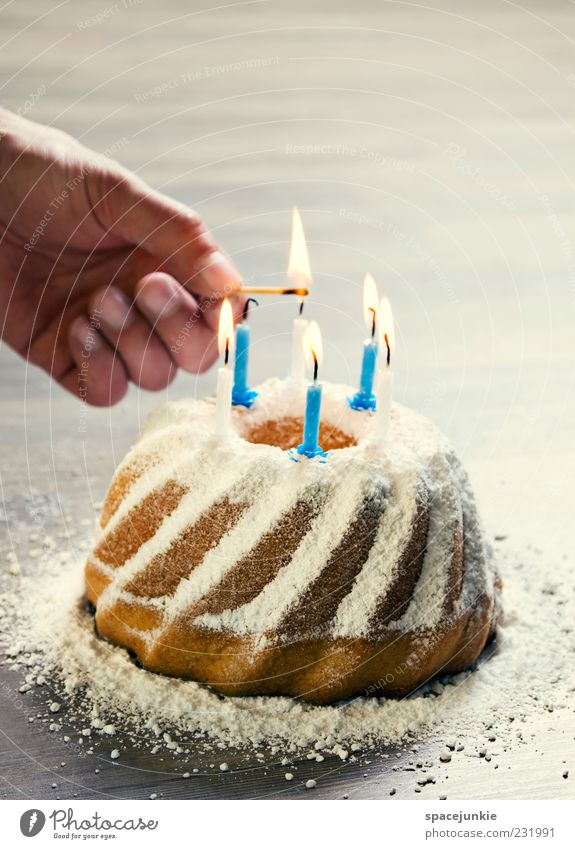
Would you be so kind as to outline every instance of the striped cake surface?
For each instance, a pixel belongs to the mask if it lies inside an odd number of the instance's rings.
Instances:
[[[234,436],[224,441],[213,438],[214,400],[172,402],[158,409],[117,471],[104,504],[100,533],[86,566],[86,593],[96,607],[96,624],[100,635],[133,651],[145,668],[193,678],[229,694],[285,693],[324,703],[364,692],[392,695],[409,692],[438,671],[459,671],[474,661],[494,629],[498,606],[498,581],[486,546],[465,472],[447,440],[428,420],[399,405],[393,405],[390,433],[384,446],[375,441],[372,415],[350,410],[345,400],[352,390],[342,385],[324,384],[322,436],[329,451],[327,459],[295,462],[286,449],[300,440],[306,388],[275,379],[258,386],[259,397],[252,410],[233,410]]]

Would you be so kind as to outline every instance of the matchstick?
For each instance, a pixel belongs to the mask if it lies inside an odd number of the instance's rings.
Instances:
[[[294,295],[302,298],[309,295],[309,290],[305,288],[266,287],[260,286],[243,286],[235,293],[240,295],[245,294]]]

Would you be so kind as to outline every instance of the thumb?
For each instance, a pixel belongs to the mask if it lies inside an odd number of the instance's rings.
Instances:
[[[200,215],[188,207],[151,188],[143,181],[128,171],[119,175],[115,174],[105,175],[97,195],[94,210],[101,223],[112,233],[146,250],[159,260],[163,269],[191,291],[204,297],[221,297],[232,295],[241,285],[241,273],[219,247],[207,229]]]

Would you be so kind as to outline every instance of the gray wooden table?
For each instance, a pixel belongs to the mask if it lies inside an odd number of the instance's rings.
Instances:
[[[572,496],[574,473],[573,325],[575,316],[574,185],[575,20],[572,2],[449,2],[332,2],[323,11],[299,0],[260,0],[198,11],[180,0],[104,4],[97,0],[49,3],[5,3],[0,11],[0,102],[36,120],[62,127],[141,173],[150,183],[197,207],[248,277],[270,283],[285,279],[291,205],[301,206],[315,279],[309,314],[320,319],[326,342],[325,379],[355,381],[361,328],[361,281],[369,268],[393,302],[398,322],[397,398],[431,416],[454,440],[469,467],[490,529],[558,556],[573,550]],[[240,756],[229,774],[217,774],[206,761],[193,781],[182,779],[178,762],[125,749],[121,765],[111,763],[106,750],[84,758],[18,707],[12,695],[18,676],[3,669],[0,730],[0,773],[5,797],[195,797],[374,797],[415,798],[409,760],[433,761],[437,782],[421,788],[420,798],[573,798],[572,782],[562,778],[564,760],[573,754],[573,716],[532,728],[531,742],[500,753],[497,772],[470,750],[443,769],[436,766],[440,740],[431,733],[420,742],[417,756],[408,747],[364,756],[355,764],[301,762],[295,783],[288,785],[279,764],[245,765]],[[163,399],[133,390],[114,410],[86,410],[4,348],[0,353],[2,413],[2,551],[21,547],[25,570],[25,537],[34,516],[53,535],[76,521],[82,538],[113,471],[148,411]],[[287,369],[291,313],[285,303],[267,302],[253,314],[253,376],[255,381]],[[179,375],[168,397],[211,392],[214,376]],[[301,778],[320,778],[316,791],[304,791]]]

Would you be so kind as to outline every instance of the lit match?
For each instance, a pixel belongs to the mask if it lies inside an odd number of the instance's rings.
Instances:
[[[293,295],[302,298],[307,297],[310,292],[307,288],[264,287],[261,286],[243,286],[234,294],[248,294],[271,295]]]

